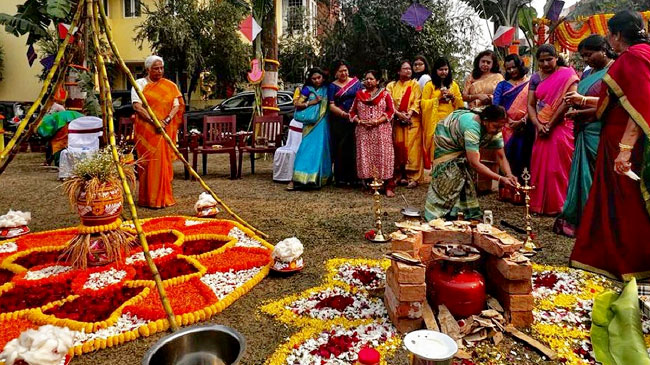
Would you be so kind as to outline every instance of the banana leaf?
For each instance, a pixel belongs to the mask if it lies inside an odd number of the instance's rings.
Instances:
[[[636,280],[632,279],[625,287],[619,297],[614,293],[606,292],[598,296],[594,302],[592,317],[591,339],[597,361],[605,365],[650,365],[650,358],[647,352],[643,337],[640,318],[641,318]]]

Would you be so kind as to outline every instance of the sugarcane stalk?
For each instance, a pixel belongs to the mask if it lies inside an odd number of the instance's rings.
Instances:
[[[10,153],[17,149],[19,145],[16,143],[24,131],[30,119],[37,109],[41,104],[58,69],[61,61],[69,44],[72,32],[76,27],[83,12],[83,6],[86,0],[79,0],[79,4],[70,27],[71,31],[68,32],[56,55],[53,66],[50,70],[44,82],[39,95],[17,127],[15,134],[2,151],[0,151],[0,163],[4,163],[4,161]],[[0,172],[0,174],[4,171],[4,167]]]
[[[174,313],[165,292],[160,274],[150,254],[148,245],[145,234],[138,219],[137,210],[133,198],[132,193],[119,159],[116,143],[114,126],[112,122],[112,108],[106,108],[107,114],[105,120],[108,120],[109,142],[114,162],[118,171],[127,200],[137,234],[143,249],[143,253],[150,270],[152,274],[164,309],[167,315],[172,332],[178,330],[178,326],[176,322]],[[110,90],[110,86],[103,57],[99,51],[96,54],[96,61],[99,66],[98,73],[98,78],[106,91]],[[99,45],[98,0],[89,0],[89,4],[92,3],[93,17],[93,42],[97,50],[99,50]],[[108,91],[106,94],[107,105],[112,105],[112,97]]]
[[[241,218],[224,203],[205,182],[178,150],[174,142],[166,132],[155,114],[150,107],[146,99],[132,74],[124,62],[114,41],[111,29],[102,3],[99,3],[99,10],[104,27],[106,37],[121,69],[127,76],[132,86],[136,91],[142,102],[143,106],[151,117],[155,126],[171,148],[180,161],[182,161],[185,167],[189,172],[212,197],[223,207],[225,211],[242,224],[266,239],[268,236]]]

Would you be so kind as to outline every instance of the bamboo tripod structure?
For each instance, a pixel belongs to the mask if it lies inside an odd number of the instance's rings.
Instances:
[[[100,96],[103,124],[109,135],[108,139],[112,154],[122,185],[137,234],[140,243],[147,263],[152,274],[172,331],[176,331],[178,327],[172,308],[166,295],[161,278],[156,266],[151,257],[145,234],[139,221],[131,189],[125,177],[124,171],[119,163],[119,157],[116,143],[112,104],[111,89],[107,73],[105,61],[100,49],[100,35],[103,30],[111,50],[120,68],[127,76],[130,83],[142,101],[143,106],[152,118],[155,126],[178,158],[189,172],[229,215],[257,234],[265,238],[268,236],[244,220],[229,208],[214,192],[181,154],[173,140],[166,132],[155,114],[150,107],[142,91],[136,83],[134,77],[124,62],[115,43],[102,1],[98,0],[80,0],[68,33],[59,48],[54,63],[47,76],[37,100],[30,108],[19,124],[16,133],[0,153],[0,175],[16,155],[20,143],[27,140],[36,130],[40,124],[43,117],[53,104],[55,91],[63,84],[70,60],[66,55],[66,50],[70,43],[73,31],[78,25],[84,13],[86,14],[86,33],[92,32],[92,42],[95,48],[95,59],[91,60],[96,68]],[[41,109],[34,122],[29,122],[40,105]]]

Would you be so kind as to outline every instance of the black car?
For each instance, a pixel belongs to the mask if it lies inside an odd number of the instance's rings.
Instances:
[[[189,127],[201,130],[204,116],[232,115],[236,115],[237,122],[237,130],[247,130],[251,119],[254,102],[254,92],[250,91],[245,91],[223,101],[218,105],[199,111],[191,111],[186,113]],[[277,97],[280,110],[279,114],[283,116],[285,126],[288,126],[293,117],[294,108],[293,103],[293,94],[286,91],[278,91]]]

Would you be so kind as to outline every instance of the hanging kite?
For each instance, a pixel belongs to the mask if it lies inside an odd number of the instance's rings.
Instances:
[[[260,25],[256,22],[253,16],[249,16],[245,19],[244,19],[240,25],[240,30],[248,40],[252,42],[261,31],[262,29]]]
[[[407,24],[415,28],[416,31],[421,31],[424,24],[432,14],[430,10],[424,6],[418,3],[414,3],[402,14],[401,20]]]
[[[493,40],[493,44],[498,47],[505,47],[512,43],[515,31],[515,27],[507,26],[500,25],[494,35]]]

